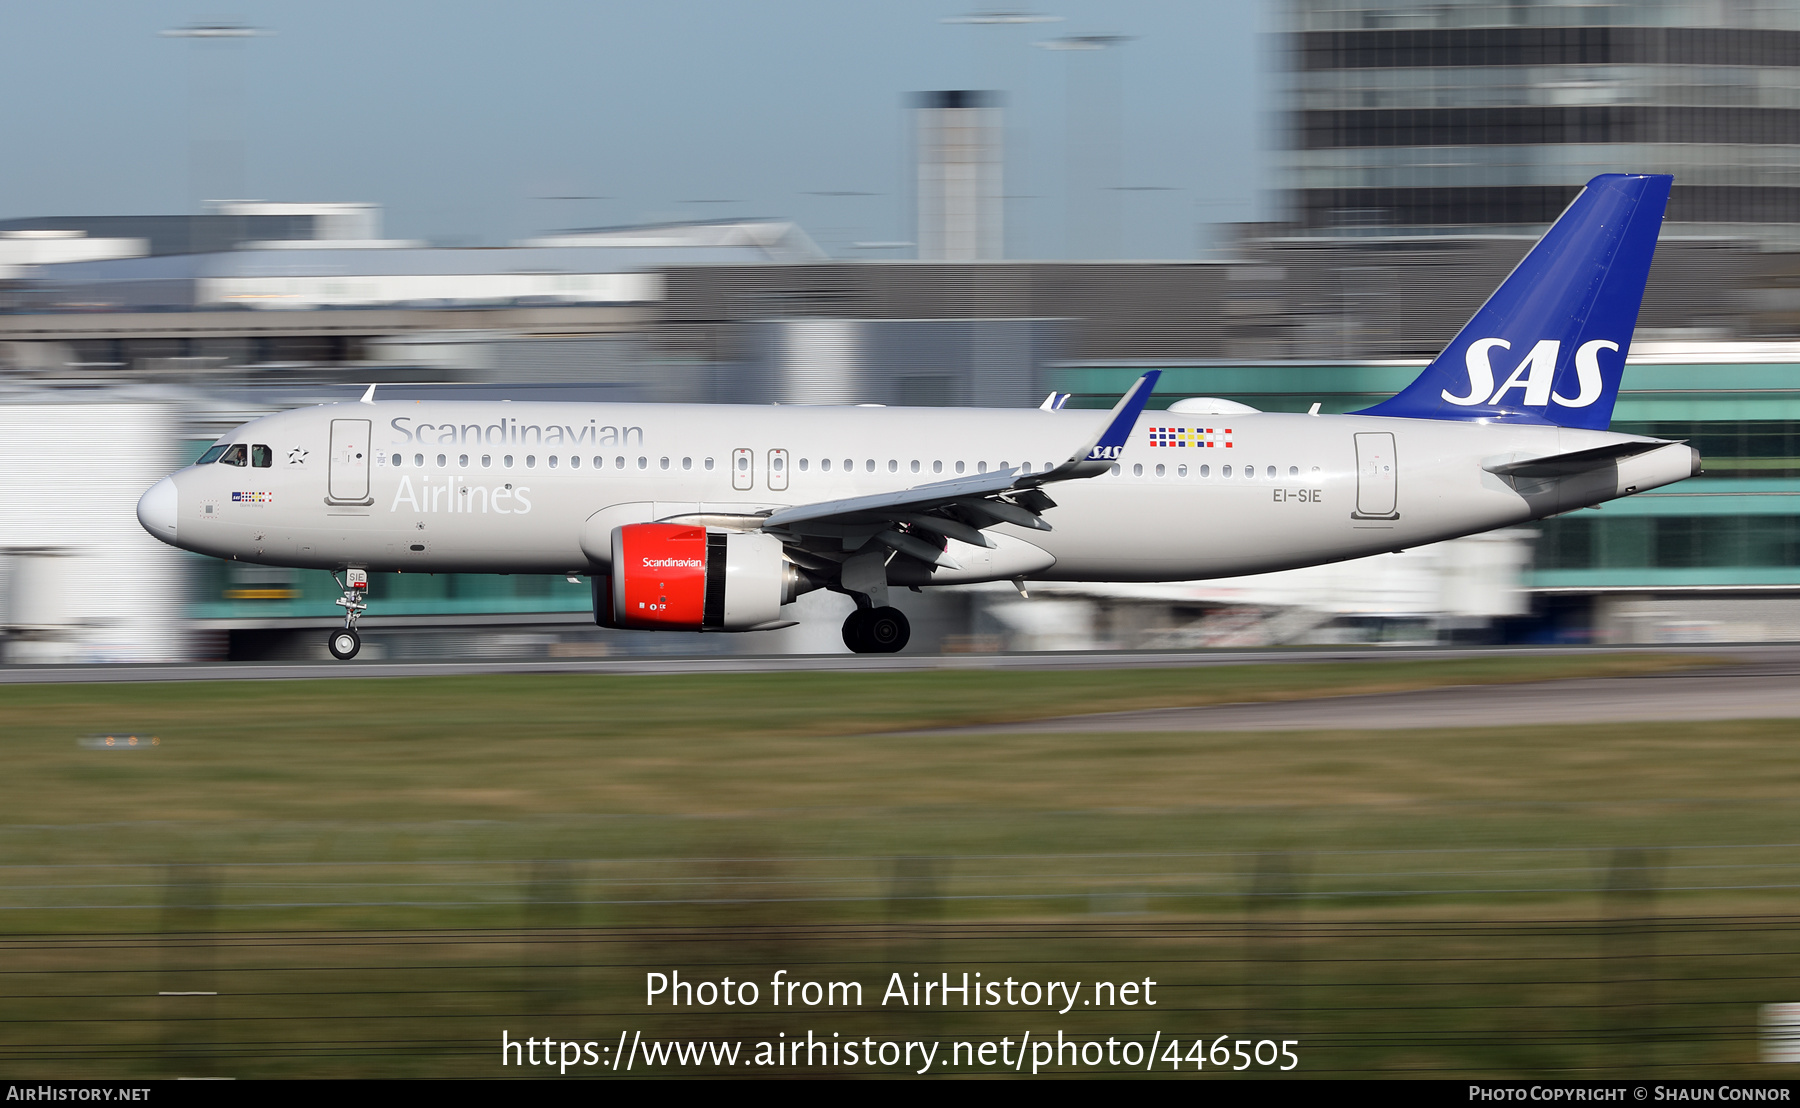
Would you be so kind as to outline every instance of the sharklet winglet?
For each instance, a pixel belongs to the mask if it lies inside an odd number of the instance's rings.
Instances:
[[[1096,436],[1064,462],[1048,472],[1020,478],[1018,487],[1033,487],[1049,482],[1090,477],[1107,470],[1122,453],[1126,443],[1160,378],[1161,370],[1150,370],[1137,380],[1116,404],[1106,425]]]

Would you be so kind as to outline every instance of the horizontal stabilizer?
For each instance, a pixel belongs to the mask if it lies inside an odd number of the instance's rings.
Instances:
[[[1600,467],[1604,465],[1675,444],[1667,440],[1631,440],[1562,454],[1484,463],[1482,468],[1497,475],[1533,478],[1566,476]]]

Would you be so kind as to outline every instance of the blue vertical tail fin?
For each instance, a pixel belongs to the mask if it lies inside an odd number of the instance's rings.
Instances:
[[[1609,425],[1672,183],[1672,176],[1608,174],[1593,179],[1448,346],[1411,385],[1393,397],[1358,414],[1469,421],[1539,423],[1602,430]]]

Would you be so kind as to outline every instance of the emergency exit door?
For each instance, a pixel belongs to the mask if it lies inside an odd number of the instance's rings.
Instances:
[[[369,459],[371,421],[364,419],[337,419],[331,421],[328,484],[328,499],[335,503],[370,504]]]
[[[788,487],[788,451],[784,449],[772,449],[768,452],[767,469],[767,482],[770,489],[776,491],[785,491]]]
[[[1397,519],[1397,466],[1393,433],[1355,433],[1357,460],[1357,496],[1355,518],[1380,519]]]
[[[753,451],[745,447],[734,450],[732,460],[732,487],[736,490],[750,490],[754,483],[753,460]]]

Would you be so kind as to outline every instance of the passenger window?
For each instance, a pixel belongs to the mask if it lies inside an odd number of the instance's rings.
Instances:
[[[458,466],[461,468],[467,468],[469,464],[469,455],[463,454],[458,456]]]
[[[955,464],[954,469],[957,474],[962,474],[965,470],[965,463],[959,460]]]
[[[219,460],[221,463],[241,467],[246,466],[247,456],[247,445],[239,443],[229,446]]]
[[[1210,466],[1206,465],[1201,465],[1199,468],[1198,473],[1201,478],[1206,478],[1210,477]]]
[[[910,471],[915,474],[920,472],[921,468],[921,462],[915,459],[910,462]]]
[[[943,462],[940,460],[934,460],[932,464],[932,472],[935,474],[941,474],[943,471]]]
[[[798,462],[799,469],[803,472],[808,471],[809,465],[809,459],[802,457]]]
[[[211,464],[217,461],[227,448],[225,445],[214,445],[207,450],[194,464],[198,465]]]
[[[438,468],[445,468],[447,464],[447,456],[443,454],[436,455],[436,463]]]
[[[571,456],[570,461],[570,467],[578,469],[581,465],[581,460],[580,456]]]
[[[549,468],[558,468],[559,462],[559,456],[553,455],[547,458]]]
[[[830,458],[825,458],[821,460],[821,465],[822,471],[830,471],[832,463]]]
[[[1184,464],[1178,466],[1178,476],[1184,478],[1188,476],[1188,466]]]
[[[1134,464],[1133,471],[1133,475],[1140,477],[1143,475],[1143,468],[1142,464]]]
[[[269,446],[261,444],[253,444],[250,453],[252,467],[259,468],[269,468],[272,464],[272,451]]]
[[[709,457],[704,460],[704,466],[707,471],[713,470],[714,466],[714,458]]]

